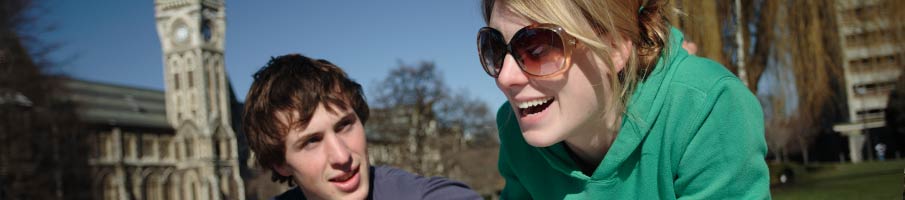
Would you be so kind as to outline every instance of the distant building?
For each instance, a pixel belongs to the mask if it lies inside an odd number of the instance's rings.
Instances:
[[[225,135],[225,131],[209,134],[200,133],[196,125],[184,126],[176,130],[167,120],[166,115],[165,92],[153,90],[75,80],[67,80],[62,83],[68,92],[67,98],[77,105],[76,109],[80,119],[87,124],[87,142],[90,147],[89,160],[95,179],[95,198],[103,199],[244,199],[242,180],[238,175],[236,144],[234,136]]]
[[[163,52],[165,89],[161,91],[74,80],[64,81],[64,85],[69,92],[67,98],[76,104],[79,118],[89,125],[88,143],[92,148],[89,160],[95,178],[96,197],[103,199],[177,199],[194,200],[245,199],[245,188],[240,172],[240,149],[234,113],[240,107],[234,97],[225,72],[223,50],[225,24],[224,3],[220,0],[156,0],[155,5],[155,18]]]
[[[849,122],[835,125],[833,129],[848,137],[849,143],[850,158],[852,162],[861,162],[866,137],[864,132],[869,129],[887,126],[883,115],[889,100],[889,95],[902,72],[902,47],[895,43],[892,36],[898,31],[902,31],[901,23],[893,22],[887,18],[881,17],[883,0],[836,0],[836,14],[843,57],[843,63],[848,110]]]

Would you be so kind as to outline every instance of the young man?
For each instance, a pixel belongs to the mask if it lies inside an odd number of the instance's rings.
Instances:
[[[251,148],[256,153],[258,164],[272,168],[274,181],[299,185],[274,198],[279,200],[290,199],[481,199],[475,192],[462,183],[436,177],[428,178],[419,176],[397,169],[380,166],[369,166],[363,125],[368,119],[369,109],[362,94],[361,86],[348,78],[340,68],[325,60],[316,60],[297,54],[291,54],[274,58],[254,75],[254,81],[246,98],[242,125]]]

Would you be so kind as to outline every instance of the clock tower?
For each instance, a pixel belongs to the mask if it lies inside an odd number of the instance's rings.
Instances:
[[[174,188],[181,190],[182,199],[244,199],[244,185],[239,173],[236,133],[231,123],[231,100],[233,100],[224,66],[225,6],[223,0],[155,0],[155,13],[157,29],[163,52],[163,73],[165,85],[166,117],[169,124],[175,129],[174,143],[178,167],[174,174],[180,177]]]

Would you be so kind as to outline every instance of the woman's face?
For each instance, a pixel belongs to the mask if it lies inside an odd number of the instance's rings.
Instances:
[[[604,104],[613,93],[610,88],[607,76],[609,69],[601,58],[584,46],[579,44],[573,51],[571,58],[571,68],[563,74],[552,77],[539,78],[530,76],[522,71],[511,55],[506,55],[502,68],[496,80],[497,85],[507,98],[516,114],[524,137],[529,144],[538,147],[545,147],[578,135],[589,134],[595,134],[604,131],[603,113],[608,105]],[[499,4],[494,5],[488,26],[500,31],[508,42],[519,29],[532,24],[531,20],[514,13],[506,7]],[[612,59],[618,70],[624,66],[625,60],[623,51],[617,51]]]

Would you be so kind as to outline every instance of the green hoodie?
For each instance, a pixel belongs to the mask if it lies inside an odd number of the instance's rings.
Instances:
[[[506,182],[502,195],[503,199],[769,199],[769,177],[765,157],[766,149],[762,108],[754,95],[731,73],[718,63],[688,54],[681,46],[683,34],[673,27],[667,57],[661,57],[654,71],[636,87],[623,118],[621,129],[611,147],[591,176],[585,175],[569,154],[562,142],[543,148],[530,146],[524,139],[516,118],[508,102],[501,106],[497,115],[497,123],[501,142],[498,167]]]

